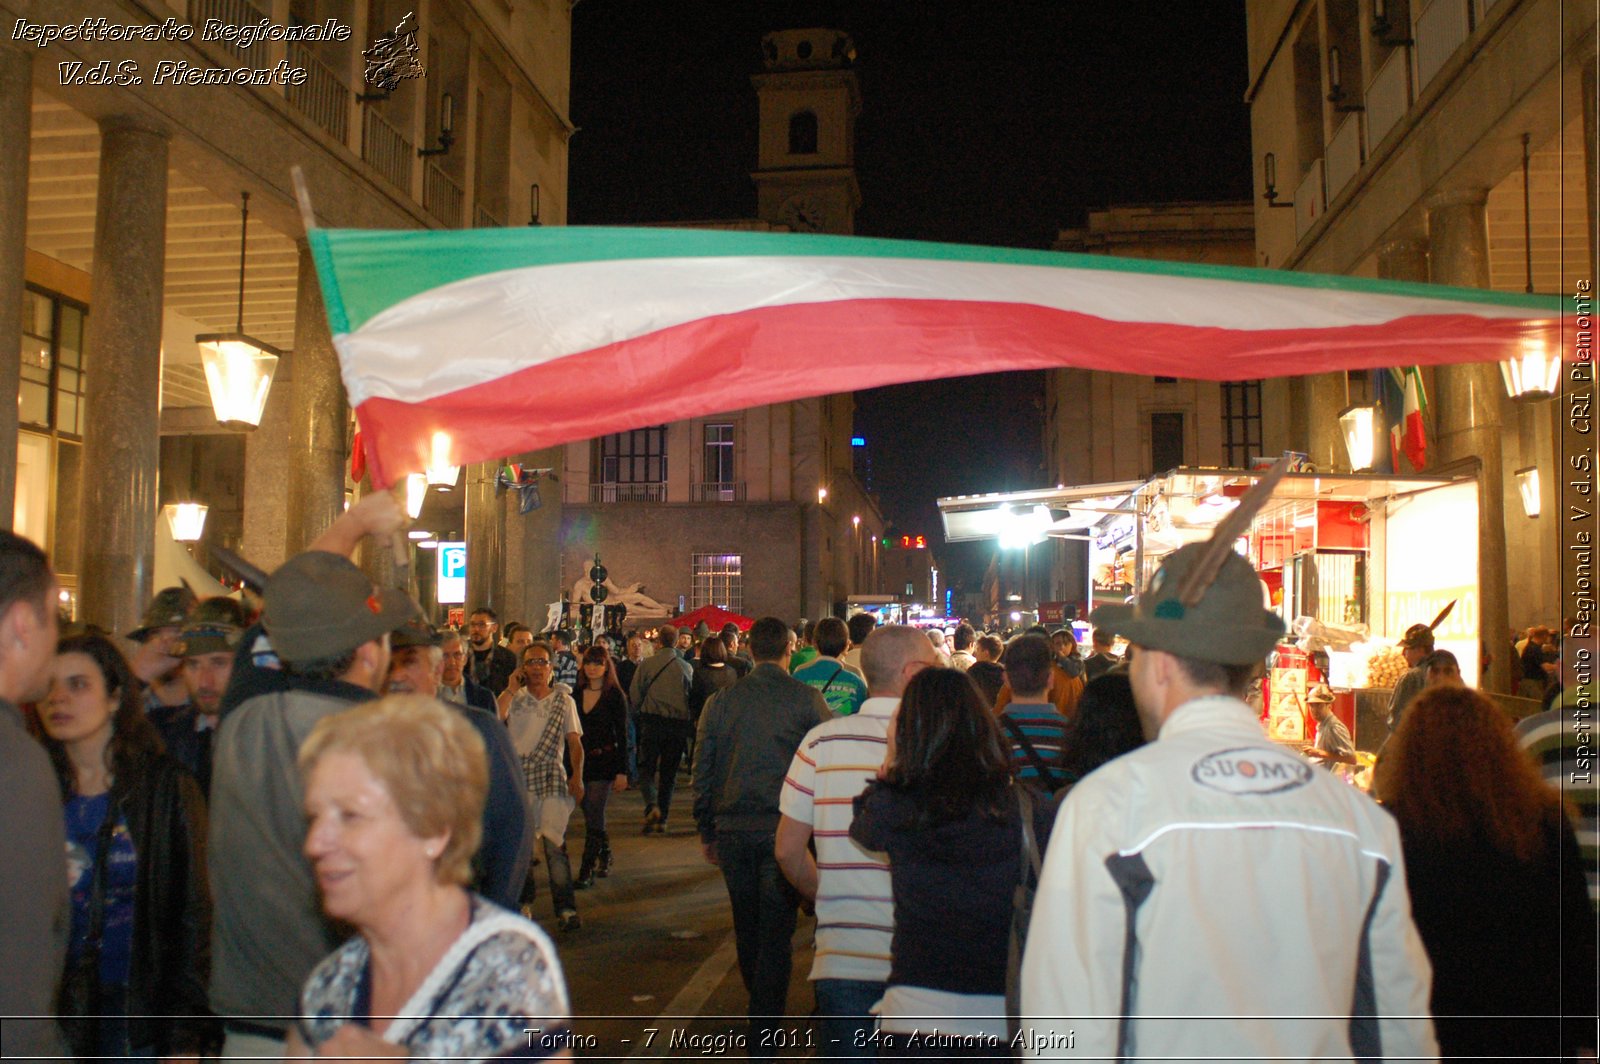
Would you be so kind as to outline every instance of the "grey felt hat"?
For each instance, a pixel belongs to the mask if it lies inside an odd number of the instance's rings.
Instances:
[[[1134,605],[1106,605],[1091,613],[1091,624],[1123,636],[1136,646],[1164,651],[1181,657],[1224,665],[1248,665],[1262,661],[1286,632],[1282,619],[1265,608],[1261,581],[1251,565],[1232,548],[1288,469],[1287,457],[1275,463],[1238,502],[1206,542],[1187,545],[1168,555]]]
[[[392,588],[377,588],[348,558],[330,552],[309,550],[288,560],[268,578],[264,594],[263,624],[278,655],[290,663],[336,658],[397,628],[421,612],[405,593]]]
[[[1135,645],[1164,651],[1183,657],[1226,665],[1250,664],[1264,659],[1286,632],[1283,620],[1263,607],[1260,579],[1246,560],[1230,550],[1216,576],[1197,603],[1187,606],[1180,599],[1178,591],[1209,545],[1204,543],[1185,546],[1167,557],[1136,605],[1110,605],[1097,608],[1090,617],[1092,625],[1123,636]]]

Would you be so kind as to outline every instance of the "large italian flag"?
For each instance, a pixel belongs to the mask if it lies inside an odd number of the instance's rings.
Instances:
[[[312,230],[310,241],[349,398],[356,411],[374,480],[380,487],[431,464],[466,464],[650,424],[825,394],[911,381],[1006,370],[1068,367],[1219,380],[1506,358],[1528,339],[1558,345],[1559,298],[1250,269],[866,238],[700,230],[553,227],[435,231]]]

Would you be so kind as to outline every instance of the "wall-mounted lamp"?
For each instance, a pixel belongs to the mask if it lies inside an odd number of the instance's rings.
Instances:
[[[1269,152],[1263,156],[1263,173],[1264,197],[1269,207],[1292,209],[1295,205],[1291,202],[1281,203],[1277,202],[1278,194],[1276,187],[1276,162],[1275,153]]]
[[[1372,36],[1382,45],[1386,47],[1411,46],[1414,42],[1410,37],[1394,38],[1389,35],[1394,31],[1388,17],[1386,0],[1373,0],[1372,9],[1373,20],[1370,28]]]
[[[415,520],[420,516],[425,500],[428,484],[427,475],[420,473],[407,474],[405,481],[405,511],[410,520]]]
[[[828,490],[824,487],[819,487],[817,490],[817,500],[819,505],[823,504],[828,497]]]
[[[530,217],[529,226],[538,226],[542,224],[540,218],[540,187],[538,183],[532,183],[530,191]]]
[[[1334,105],[1335,112],[1348,113],[1363,111],[1364,107],[1358,104],[1345,104],[1346,94],[1343,90],[1341,52],[1339,47],[1335,45],[1328,48],[1328,68],[1329,92],[1326,99]]]
[[[1541,514],[1541,483],[1538,469],[1535,465],[1517,470],[1514,475],[1517,483],[1524,511],[1528,518],[1537,518]]]
[[[454,142],[453,127],[453,96],[447,92],[441,99],[441,129],[436,147],[419,149],[417,153],[420,157],[439,156],[449,152]]]
[[[1339,420],[1352,470],[1356,472],[1365,472],[1373,469],[1377,450],[1377,409],[1371,405],[1352,405],[1340,413]]]
[[[858,529],[860,525],[861,521],[860,515],[852,515],[852,523],[854,527]]]
[[[458,482],[460,473],[460,466],[450,464],[453,439],[447,432],[436,431],[432,438],[431,459],[425,473],[427,485],[441,491],[448,491],[454,488]]]
[[[192,502],[167,503],[163,508],[163,513],[171,528],[173,539],[178,542],[190,543],[199,541],[202,537],[208,511],[207,504]]]
[[[1515,401],[1528,402],[1552,399],[1559,390],[1562,363],[1560,357],[1552,355],[1544,341],[1539,339],[1522,340],[1520,356],[1500,363],[1503,379],[1508,395]]]
[[[241,192],[241,240],[236,330],[232,333],[201,334],[195,337],[213,406],[214,413],[219,423],[233,427],[254,428],[259,425],[281,351],[244,333],[243,326],[244,287],[247,239],[249,192]]]

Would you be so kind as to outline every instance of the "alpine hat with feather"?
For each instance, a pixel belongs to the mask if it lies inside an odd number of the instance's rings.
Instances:
[[[1283,620],[1264,607],[1261,580],[1248,562],[1234,551],[1234,543],[1245,531],[1286,470],[1288,460],[1280,460],[1247,492],[1206,542],[1187,545],[1167,556],[1135,604],[1101,606],[1090,615],[1092,625],[1126,637],[1132,644],[1190,659],[1224,665],[1246,665],[1262,661],[1286,632]]]

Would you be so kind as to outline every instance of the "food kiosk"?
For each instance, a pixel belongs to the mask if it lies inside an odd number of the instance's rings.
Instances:
[[[1308,469],[1286,474],[1235,546],[1262,577],[1267,605],[1284,619],[1289,634],[1273,657],[1261,692],[1263,729],[1279,742],[1315,744],[1315,721],[1305,711],[1305,694],[1315,683],[1328,683],[1335,693],[1334,711],[1349,728],[1358,750],[1375,751],[1388,736],[1385,718],[1392,689],[1405,667],[1396,644],[1407,626],[1432,621],[1450,606],[1435,628],[1436,646],[1456,654],[1465,682],[1477,687],[1481,657],[1478,602],[1478,484],[1475,477],[1322,474]],[[949,541],[997,537],[1005,531],[1007,514],[1044,508],[1054,517],[1042,534],[1086,543],[1085,596],[1092,605],[1126,601],[1147,583],[1166,555],[1187,543],[1205,540],[1265,470],[1183,468],[1143,481],[939,500]]]

